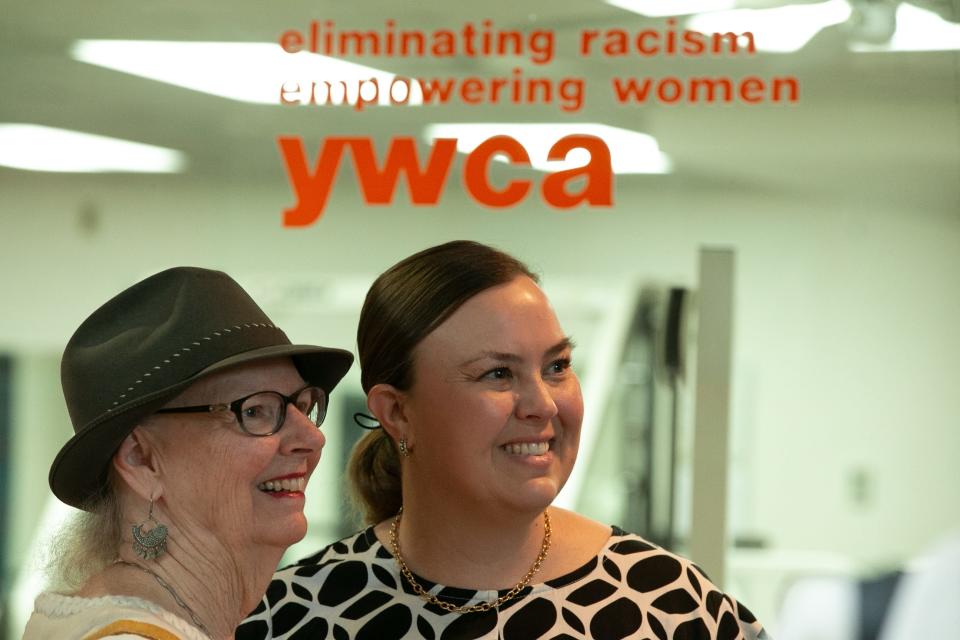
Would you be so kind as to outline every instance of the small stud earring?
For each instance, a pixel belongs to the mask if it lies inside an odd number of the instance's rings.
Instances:
[[[401,438],[398,443],[398,447],[400,455],[405,458],[410,456],[411,452],[408,446],[406,438]]]
[[[167,527],[157,521],[153,516],[154,499],[151,499],[147,519],[140,524],[132,526],[133,542],[133,549],[139,556],[146,560],[154,560],[166,552]],[[155,525],[145,534],[143,528],[148,520]]]

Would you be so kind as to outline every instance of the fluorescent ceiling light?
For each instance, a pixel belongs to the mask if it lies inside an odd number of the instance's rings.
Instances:
[[[960,50],[960,25],[946,21],[934,12],[922,9],[902,2],[898,8],[896,14],[896,29],[890,40],[884,44],[851,43],[850,50],[858,52],[894,52]]]
[[[288,53],[275,43],[143,41],[121,40],[77,40],[71,48],[72,57],[80,61],[209,94],[243,102],[261,104],[280,104],[281,87],[287,86],[286,100],[310,104],[311,89],[315,90],[316,102],[325,103],[329,97],[332,104],[356,105],[362,87],[364,100],[371,104],[390,105],[391,85],[396,75],[370,67],[308,52]],[[397,82],[394,98],[410,105],[423,104],[419,84]],[[289,90],[298,84],[301,90],[295,97]],[[404,95],[409,87],[410,95]]]
[[[845,22],[851,16],[851,8],[847,0],[829,0],[821,3],[792,5],[768,9],[741,9],[696,15],[687,20],[685,28],[706,33],[716,33],[733,32],[738,34],[752,32],[757,50],[776,53],[788,53],[800,50],[818,33],[826,27]]]
[[[125,140],[38,125],[24,124],[0,124],[0,165],[25,170],[56,172],[124,172],[173,173],[182,171],[186,165],[185,155],[179,151]]]
[[[736,5],[735,0],[605,0],[609,4],[639,14],[651,17],[662,17],[693,14],[733,9]]]
[[[613,172],[619,174],[632,174],[639,173],[660,174],[669,173],[672,167],[669,157],[660,150],[656,139],[649,135],[634,131],[600,124],[548,123],[533,124],[505,123],[445,123],[429,125],[425,130],[425,138],[430,141],[439,138],[456,138],[458,152],[469,153],[489,138],[500,135],[512,137],[524,146],[530,158],[531,166],[540,171],[550,172],[584,166],[589,160],[589,153],[583,149],[573,149],[563,161],[546,161],[549,150],[561,137],[576,134],[592,135],[601,138],[610,149]],[[498,157],[502,161],[507,162],[506,158]]]

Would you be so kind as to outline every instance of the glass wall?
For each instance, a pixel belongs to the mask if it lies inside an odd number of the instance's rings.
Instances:
[[[355,348],[356,321],[366,288],[381,270],[419,249],[458,237],[487,242],[518,255],[539,272],[566,329],[579,342],[574,363],[583,380],[588,436],[563,503],[683,551],[696,520],[693,514],[697,383],[696,353],[700,250],[727,247],[736,254],[732,321],[725,518],[725,580],[776,634],[786,593],[800,580],[817,576],[870,577],[904,565],[960,527],[955,465],[960,449],[960,332],[960,109],[956,100],[960,17],[949,3],[761,0],[490,3],[466,9],[442,3],[263,3],[134,5],[97,1],[74,7],[42,0],[6,3],[0,27],[0,258],[0,413],[0,475],[6,629],[15,638],[43,577],[37,560],[62,513],[45,485],[50,461],[71,430],[59,389],[58,358],[72,330],[100,303],[143,276],[180,263],[224,269],[244,285],[293,340]],[[359,433],[349,416],[364,404],[356,368],[334,395],[320,480],[309,497],[310,534],[286,556],[297,558],[351,530],[341,477],[348,449]],[[673,289],[687,291],[679,333],[685,365],[669,371],[664,354]]]

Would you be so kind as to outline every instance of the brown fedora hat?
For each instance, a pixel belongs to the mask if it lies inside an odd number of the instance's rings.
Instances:
[[[109,300],[82,323],[66,346],[61,363],[61,384],[75,433],[59,452],[52,465],[49,480],[52,491],[64,503],[84,509],[104,488],[109,462],[122,441],[143,418],[155,412],[199,378],[238,364],[274,357],[290,356],[304,380],[330,392],[348,370],[354,357],[346,350],[293,344],[234,280],[222,272],[192,267],[177,267],[150,276]]]

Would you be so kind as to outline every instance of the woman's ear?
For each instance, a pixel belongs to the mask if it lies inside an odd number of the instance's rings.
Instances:
[[[114,466],[117,473],[133,491],[146,501],[155,500],[163,495],[162,485],[159,479],[159,467],[157,463],[156,448],[154,443],[148,436],[143,428],[138,426],[122,441],[112,460]]]
[[[404,403],[405,394],[391,385],[383,383],[373,386],[367,394],[367,406],[390,437],[397,441],[401,439],[406,439],[408,443],[412,445],[412,430],[406,415]]]

